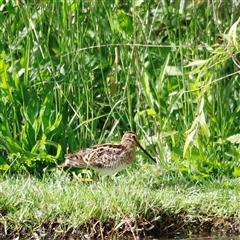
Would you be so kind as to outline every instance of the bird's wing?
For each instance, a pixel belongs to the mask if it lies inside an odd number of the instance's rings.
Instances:
[[[89,154],[89,164],[93,167],[99,167],[97,168],[106,167],[110,167],[115,164],[116,161],[120,160],[124,152],[125,148],[125,147],[120,144],[116,143],[109,143],[111,144],[105,143],[107,144],[102,144],[97,147],[96,150]]]
[[[66,161],[64,166],[86,167],[87,166],[92,167],[96,167],[109,166],[119,157],[121,157],[122,151],[123,153],[125,147],[120,144],[116,143],[104,143],[106,144],[101,144],[97,145],[87,148],[81,150],[73,153],[67,154],[65,156]]]

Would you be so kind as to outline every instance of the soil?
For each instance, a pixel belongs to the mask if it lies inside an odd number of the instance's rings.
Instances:
[[[197,218],[191,217],[185,212],[181,212],[176,215],[167,213],[155,213],[148,217],[148,219],[139,219],[134,221],[131,219],[126,217],[116,226],[115,221],[104,223],[95,219],[85,225],[81,225],[74,229],[68,229],[66,225],[64,230],[56,220],[50,220],[40,227],[31,223],[23,224],[22,228],[17,230],[12,228],[5,230],[4,223],[0,222],[0,239],[44,239],[80,239],[85,238],[89,239],[94,238],[103,238],[115,236],[121,237],[130,235],[134,239],[138,236],[146,237],[151,236],[156,238],[165,237],[169,238],[182,237],[180,238],[187,237],[192,234],[198,234],[203,235],[210,234],[213,232],[217,232],[223,236],[227,234],[232,234],[236,235],[240,234],[240,219],[233,217],[224,218],[211,216],[204,214],[199,214]],[[2,211],[1,215],[5,215]],[[28,226],[31,226],[31,230]]]

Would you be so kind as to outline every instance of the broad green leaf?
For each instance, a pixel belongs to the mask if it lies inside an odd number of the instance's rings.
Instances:
[[[198,117],[196,117],[193,122],[190,129],[185,132],[185,134],[187,134],[193,131],[194,128],[195,130],[198,126],[199,119],[198,118]]]
[[[207,138],[211,137],[210,136],[210,133],[208,124],[204,123],[200,121],[199,122],[200,126],[202,131]]]
[[[237,134],[233,135],[227,138],[228,141],[232,143],[235,143],[240,144],[240,134]]]
[[[158,114],[152,109],[147,109],[142,111],[141,111],[136,114],[136,116],[144,115],[148,114],[147,115],[151,116],[155,116]]]
[[[206,60],[197,60],[195,61],[194,61],[191,63],[185,66],[186,67],[200,66],[206,63],[208,61]]]
[[[186,154],[186,152],[191,141],[193,141],[194,136],[196,132],[196,129],[195,129],[191,132],[189,132],[191,133],[187,136],[184,147],[183,156],[187,155]]]
[[[164,120],[163,127],[164,130],[165,128],[168,123],[168,122],[172,115],[172,111],[173,112],[176,107],[177,109],[177,105],[179,101],[179,99],[181,99],[183,93],[181,90],[178,94],[174,95],[174,96],[171,100],[171,102],[167,110],[166,117]]]
[[[166,72],[168,76],[182,76],[183,74],[179,68],[180,67],[171,66],[167,66],[166,68]]]
[[[57,151],[56,150],[56,155],[54,156],[47,155],[52,159],[52,158],[57,159],[60,157],[62,150],[62,149],[61,145],[52,141],[46,140],[45,143],[45,145],[51,146],[55,147]]]
[[[4,158],[0,156],[0,170],[5,171],[9,168],[9,165]]]
[[[127,34],[125,35],[129,35],[133,34],[133,28],[132,21],[130,15],[129,15],[122,10],[119,10],[117,13],[118,23],[119,21],[119,26],[122,31],[123,32]]]
[[[150,76],[145,72],[144,72],[141,79],[142,79],[142,82],[144,90],[144,94],[148,103],[149,106],[152,107],[153,107],[153,100],[151,91],[150,86],[150,79],[148,79],[152,76]]]
[[[240,168],[236,166],[234,166],[234,170],[233,175],[236,177],[240,177]]]
[[[161,67],[161,71],[158,77],[156,85],[156,90],[158,93],[161,89],[162,90],[163,87],[162,87],[166,73],[167,69],[170,59],[170,54],[168,54],[165,60],[163,65]]]
[[[239,44],[238,39],[240,38],[238,37],[239,31],[238,33],[239,29],[238,25],[240,21],[240,16],[237,21],[232,25],[229,31],[228,36],[231,44],[232,42],[237,49],[239,48]]]
[[[57,129],[59,125],[60,124],[62,119],[62,115],[59,113],[56,114],[55,112],[56,111],[52,112],[49,118],[49,122],[47,123],[50,125],[43,130],[45,135],[47,135],[51,132]],[[52,119],[55,122],[51,122]],[[52,138],[52,135],[51,136]]]

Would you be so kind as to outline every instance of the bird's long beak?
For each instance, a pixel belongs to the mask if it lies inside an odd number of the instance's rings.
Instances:
[[[135,141],[137,142],[137,146],[150,158],[156,163],[156,161],[145,149],[141,146],[139,142]]]

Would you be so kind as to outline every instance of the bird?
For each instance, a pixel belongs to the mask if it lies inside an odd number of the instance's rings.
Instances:
[[[131,131],[126,131],[123,136],[120,143],[107,143],[95,145],[81,150],[73,153],[65,154],[65,162],[59,165],[61,167],[71,166],[81,168],[88,168],[92,169],[98,173],[109,176],[121,171],[131,165],[134,160],[136,154],[135,149],[136,146],[140,148],[145,154],[155,162],[157,161],[140,145],[136,133]]]

